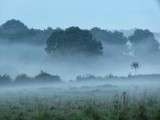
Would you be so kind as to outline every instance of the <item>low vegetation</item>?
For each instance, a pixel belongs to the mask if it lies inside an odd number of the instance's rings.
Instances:
[[[117,95],[110,99],[109,98],[105,99],[99,99],[95,98],[91,99],[88,97],[84,99],[85,98],[80,98],[64,100],[65,98],[58,99],[55,95],[51,98],[35,98],[37,97],[27,98],[28,97],[23,98],[15,99],[4,101],[1,98],[0,107],[0,119],[3,120],[160,120],[160,102],[159,98],[151,97],[146,96],[140,99],[133,98],[128,96],[126,92],[123,92],[122,95]]]
[[[44,82],[42,83],[53,82],[61,82],[61,80],[60,76],[56,75],[52,75],[46,72],[43,71],[42,70],[39,74],[34,77],[29,77],[29,76],[25,74],[21,74],[17,75],[18,76],[14,79],[13,79],[8,75],[6,74],[1,76],[0,74],[0,85],[10,84],[15,83],[37,83],[37,82],[39,83]]]

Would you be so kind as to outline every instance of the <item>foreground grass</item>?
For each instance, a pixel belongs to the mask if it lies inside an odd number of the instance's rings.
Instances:
[[[149,96],[141,97],[142,98],[129,97],[125,92],[121,94],[123,95],[117,95],[110,99],[102,100],[102,98],[98,99],[91,98],[80,98],[64,100],[65,99],[57,99],[56,97],[48,98],[38,98],[34,97],[30,98],[25,97],[14,100],[10,100],[0,101],[0,120],[160,120],[160,101],[158,98]]]

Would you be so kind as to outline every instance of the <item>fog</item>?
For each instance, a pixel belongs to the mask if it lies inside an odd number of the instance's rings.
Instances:
[[[156,55],[150,55],[148,58],[147,56],[139,57],[134,55],[130,55],[128,51],[124,51],[129,46],[109,45],[104,45],[104,52],[103,56],[98,57],[94,57],[66,56],[51,56],[47,54],[44,50],[45,46],[37,46],[22,44],[1,44],[0,47],[0,74],[9,74],[14,79],[18,74],[25,73],[32,77],[38,74],[42,70],[55,75],[57,74],[60,75],[63,81],[58,83],[50,82],[52,83],[44,82],[46,81],[35,83],[31,82],[24,84],[17,84],[14,82],[3,86],[3,83],[0,87],[0,102],[6,104],[10,103],[14,105],[18,102],[29,102],[34,104],[34,101],[40,101],[46,103],[53,103],[53,101],[59,101],[61,102],[78,100],[79,102],[92,99],[99,102],[103,101],[112,100],[116,96],[120,97],[125,94],[133,100],[138,99],[144,99],[148,97],[159,98],[160,83],[159,79],[160,75],[150,75],[126,77],[119,77],[122,76],[128,76],[129,73],[135,75],[134,71],[130,69],[130,65],[133,61],[137,61],[140,63],[140,67],[136,74],[147,74],[158,73],[160,72],[159,57]],[[111,73],[118,76],[118,77],[109,78],[109,77],[103,80],[98,79],[94,80],[75,81],[77,75],[84,75],[88,73],[103,77]],[[132,50],[132,47],[129,47],[129,50]]]
[[[146,74],[159,73],[160,71],[159,59],[158,54],[156,57],[151,55],[149,55],[149,57],[144,56],[142,57],[137,57],[133,55],[130,55],[128,50],[126,52],[125,47],[114,45],[104,45],[104,52],[103,56],[97,57],[90,57],[92,58],[79,56],[77,57],[73,56],[67,57],[69,56],[58,57],[56,56],[52,57],[48,55],[45,51],[45,46],[41,46],[22,44],[1,44],[0,47],[0,74],[4,74],[6,73],[10,75],[14,78],[17,74],[25,73],[31,76],[33,76],[43,70],[52,74],[59,75],[65,80],[70,80],[75,79],[76,75],[91,74],[95,75],[104,76],[110,74],[112,74],[120,76],[126,76],[131,73],[133,73],[133,72],[130,67],[130,64],[135,61],[138,61],[140,64],[140,69],[138,70],[138,74]]]
[[[56,100],[78,100],[82,99],[84,100],[90,98],[101,100],[104,100],[112,98],[116,95],[120,95],[120,96],[125,92],[131,97],[136,97],[144,99],[146,96],[159,97],[160,97],[158,93],[160,89],[160,81],[157,79],[153,78],[153,79],[140,78],[136,77],[138,78],[120,78],[112,79],[105,81],[100,81],[70,82],[66,82],[55,84],[40,84],[26,86],[26,85],[17,86],[19,85],[5,87],[1,87],[0,90],[0,95],[1,101],[5,100],[12,101],[19,99],[28,98],[34,99],[38,99],[42,100],[46,98],[47,99],[56,97]]]

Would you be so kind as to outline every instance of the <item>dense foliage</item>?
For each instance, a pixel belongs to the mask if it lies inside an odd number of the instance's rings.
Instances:
[[[119,31],[112,31],[114,32],[111,31],[103,30],[99,28],[93,28],[91,31],[94,37],[98,40],[102,41],[107,44],[112,44],[125,45],[127,41],[127,37],[125,37],[123,33]]]
[[[94,55],[98,55],[102,54],[102,46],[101,42],[95,40],[89,30],[83,30],[77,27],[71,27],[64,30],[55,30],[47,41],[47,47],[46,49],[48,53],[56,54],[57,53],[65,55],[68,54],[79,54]]]
[[[5,74],[6,75],[0,75],[0,85],[12,84],[23,83],[40,83],[55,82],[61,82],[61,77],[57,75],[52,75],[46,72],[42,71],[39,73],[39,74],[33,77],[31,77],[25,74],[21,74],[17,75],[15,79],[12,79],[9,75]]]
[[[10,83],[12,79],[11,78],[9,75],[5,74],[4,75],[0,75],[0,84],[6,84]]]
[[[10,20],[0,26],[0,40],[5,43],[24,43],[36,45],[40,45],[45,44],[46,40],[50,35],[52,33],[52,29],[50,28],[49,28],[45,30],[33,29],[29,29],[25,24],[18,20],[13,19],[11,20]]]
[[[112,55],[113,53],[118,54],[123,53],[127,51],[128,53],[128,49],[126,45],[127,44],[129,40],[130,41],[132,48],[132,52],[133,50],[136,56],[138,54],[142,55],[146,53],[151,53],[159,51],[159,42],[155,39],[157,38],[158,40],[157,34],[153,33],[152,32],[148,30],[138,29],[133,30],[130,34],[127,35],[124,33],[128,31],[114,31],[104,30],[100,28],[96,28],[96,27],[90,30],[83,30],[77,27],[72,27],[65,29],[67,30],[49,28],[44,30],[36,29],[32,29],[28,28],[25,24],[18,20],[13,19],[8,21],[0,26],[0,43],[26,43],[32,45],[46,45],[46,50],[49,54],[56,55],[54,54],[63,55],[71,55],[75,54],[77,55],[81,54],[86,55],[100,55],[105,52],[104,51],[105,48],[106,52],[110,52]]]
[[[146,51],[146,53],[150,52],[154,52],[159,51],[159,44],[155,37],[153,33],[148,30],[136,29],[133,35],[129,36],[129,38],[128,38],[132,44],[134,49],[135,49],[135,52],[138,53],[143,53],[141,52],[145,53]]]
[[[57,75],[52,75],[46,72],[42,71],[37,75],[36,75],[34,79],[41,81],[45,81],[48,82],[46,81],[50,82],[48,81],[60,82],[61,80],[61,78]]]
[[[136,29],[133,35],[130,36],[129,39],[131,42],[135,44],[140,42],[144,42],[148,40],[149,41],[153,41],[151,42],[155,41],[155,38],[153,33],[148,30]]]

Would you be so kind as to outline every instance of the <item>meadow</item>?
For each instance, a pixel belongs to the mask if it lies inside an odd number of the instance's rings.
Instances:
[[[0,120],[160,120],[160,104],[159,85],[159,81],[152,80],[151,82],[147,81],[135,82],[136,81],[130,82],[126,80],[122,81],[113,80],[105,82],[76,82],[64,83],[45,85],[21,86],[17,86],[1,87],[0,96]]]

